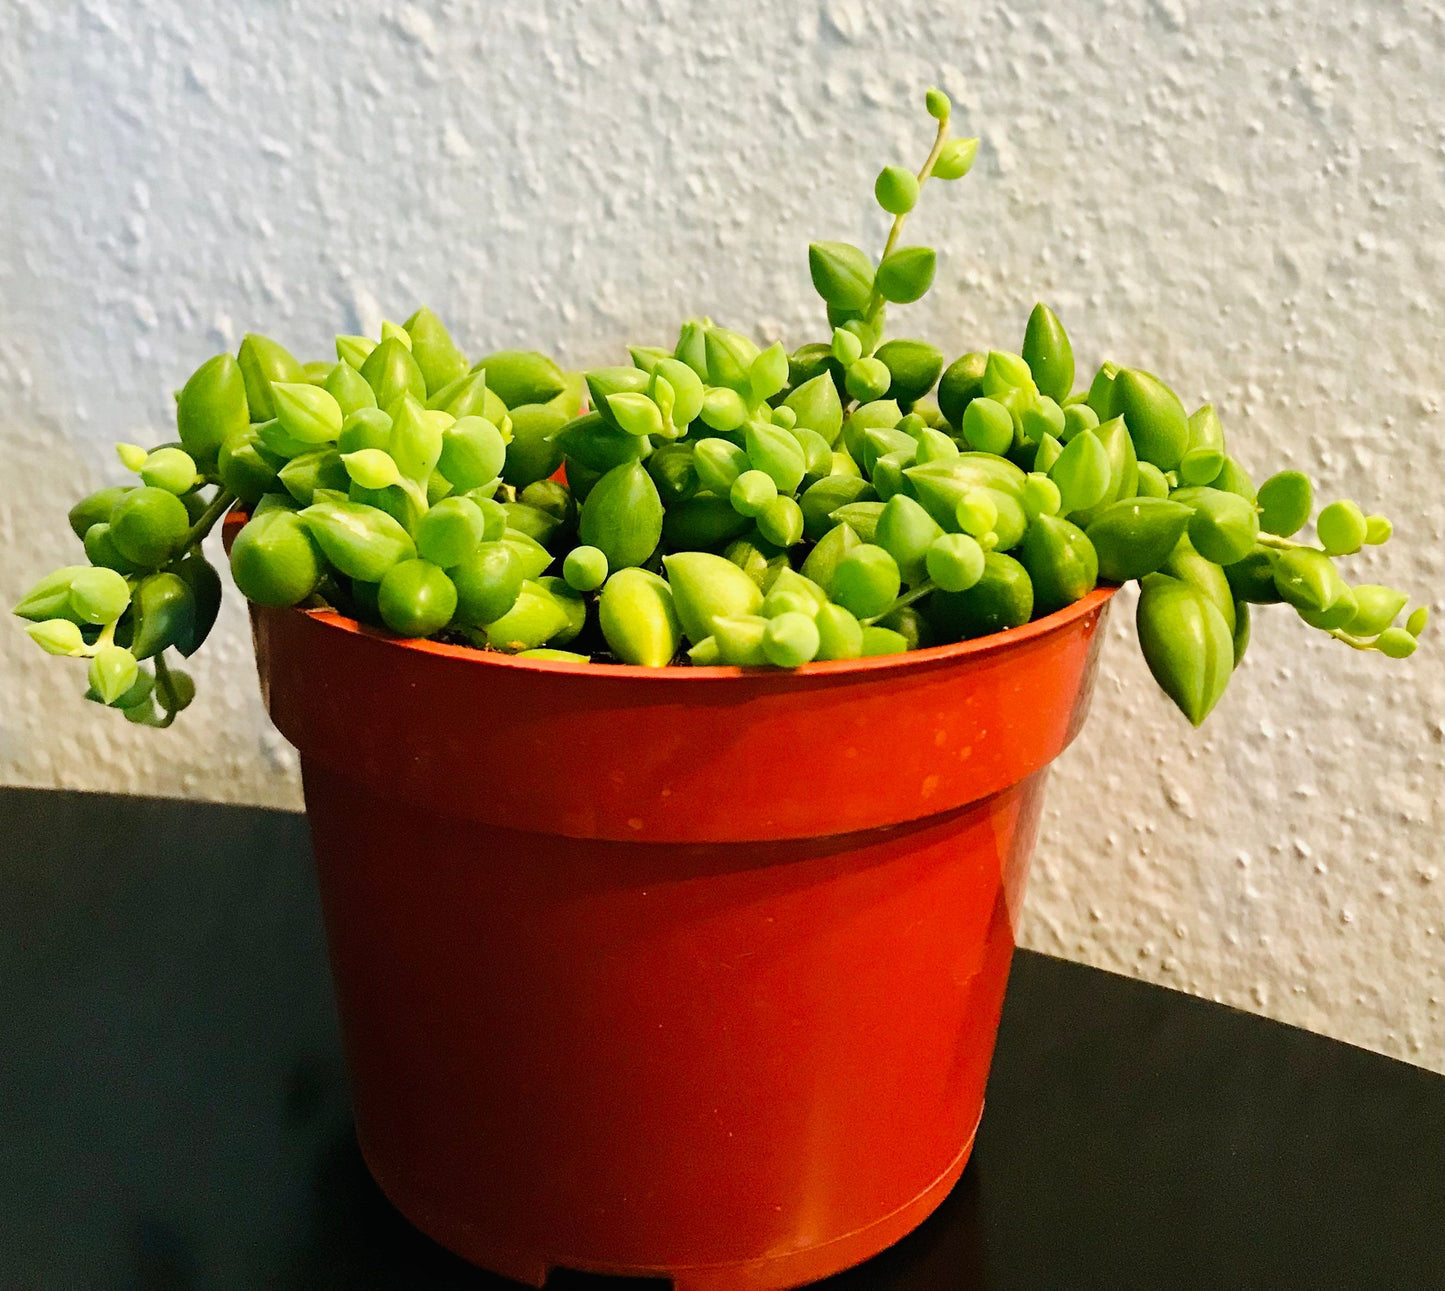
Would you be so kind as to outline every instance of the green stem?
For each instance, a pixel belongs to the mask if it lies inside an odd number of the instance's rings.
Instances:
[[[1261,545],[1283,551],[1307,548],[1312,544],[1297,542],[1291,539],[1260,531],[1256,539]]]
[[[949,136],[949,122],[947,118],[938,123],[935,141],[922,166],[917,173],[920,191],[930,176],[943,147]],[[880,265],[895,248],[908,214],[904,212],[894,217],[880,260]],[[875,286],[864,316],[871,322],[883,304],[883,299]]]
[[[1350,634],[1341,629],[1334,629],[1328,633],[1336,639],[1341,641],[1353,648],[1362,651],[1369,651],[1375,648],[1373,640],[1369,640]]]
[[[902,594],[881,612],[877,615],[860,620],[863,625],[872,625],[896,611],[906,607],[921,599],[936,589],[936,584],[930,579],[926,579],[915,587]]]
[[[175,719],[179,707],[172,677],[162,651],[154,656],[157,687],[161,700],[161,705],[164,711],[164,718],[156,724],[158,729],[168,728]]]
[[[188,551],[206,537],[217,522],[236,500],[236,495],[224,487],[212,500],[205,510],[188,532],[182,546],[182,551]]]
[[[103,626],[101,631],[94,644],[85,648],[82,657],[93,658],[103,649],[113,644],[118,622],[117,620]]]

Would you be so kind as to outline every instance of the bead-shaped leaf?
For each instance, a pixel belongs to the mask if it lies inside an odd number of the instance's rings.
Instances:
[[[704,552],[690,551],[674,553],[662,559],[672,588],[674,607],[688,640],[696,643],[713,634],[714,621],[720,617],[756,614],[763,603],[763,594],[755,582],[737,565],[723,557]]]
[[[664,511],[655,483],[639,462],[632,461],[611,469],[595,484],[584,502],[579,519],[579,534],[584,543],[599,548],[607,558],[609,568],[616,570],[643,564],[653,553],[661,537]]]
[[[323,388],[303,383],[277,383],[271,386],[277,420],[287,435],[304,444],[315,445],[334,441],[339,435],[344,419],[341,408],[335,397]]]
[[[400,343],[410,352],[412,348],[412,340],[410,335],[403,326],[390,320],[383,320],[380,331],[380,337],[382,342],[392,339],[396,339]]]
[[[739,475],[750,467],[747,454],[731,441],[716,437],[708,437],[697,441],[693,456],[693,464],[700,488],[711,493],[726,496]]]
[[[79,626],[67,619],[50,619],[27,625],[26,632],[46,653],[61,656],[79,656],[85,653],[86,647]]]
[[[138,473],[148,457],[147,450],[137,444],[126,442],[119,442],[115,444],[116,456],[126,470]]]
[[[1075,371],[1074,357],[1069,339],[1060,321],[1050,308],[1041,302],[1036,304],[1028,319],[1022,349],[1022,355],[1040,392],[1061,403],[1071,393]]]
[[[12,612],[19,617],[33,621],[40,621],[73,613],[70,607],[70,590],[75,577],[85,570],[87,566],[67,566],[53,572],[36,583],[14,606]]]
[[[1182,404],[1172,390],[1156,377],[1140,370],[1127,368],[1120,370],[1113,382],[1112,415],[1122,415],[1125,419],[1139,460],[1149,462],[1165,472],[1177,467],[1189,446],[1190,430]]]
[[[933,248],[914,246],[895,249],[885,258],[877,270],[876,285],[879,293],[885,300],[896,303],[911,303],[924,295],[932,284],[936,268],[936,254]]]
[[[947,180],[956,180],[967,174],[976,159],[979,143],[977,138],[949,139],[942,148],[931,173],[939,178]]]
[[[660,347],[628,345],[627,349],[634,365],[651,376],[662,359],[671,357],[670,351]]]
[[[178,495],[188,493],[198,480],[196,463],[189,453],[172,445],[152,451],[141,465],[139,473],[145,484]]]
[[[1368,533],[1368,522],[1359,505],[1349,500],[1339,500],[1324,507],[1316,519],[1316,532],[1321,546],[1329,555],[1346,555],[1358,552],[1365,543]]]
[[[1326,611],[1345,595],[1347,586],[1330,558],[1322,552],[1312,548],[1295,548],[1279,554],[1274,563],[1274,582],[1282,598],[1301,612],[1317,614]]]
[[[880,514],[875,533],[875,542],[890,554],[898,565],[905,583],[915,583],[923,576],[927,553],[934,540],[943,535],[943,530],[924,507],[906,494],[898,493],[889,499]]]
[[[682,644],[682,626],[676,612],[673,592],[667,581],[647,571],[625,567],[612,574],[604,587],[598,603],[599,624],[610,649],[622,662],[648,667],[663,667],[669,663]]]
[[[1016,555],[1027,571],[1033,587],[1035,612],[1048,614],[1075,602],[1094,588],[1098,574],[1097,554],[1087,535],[1073,523],[1057,515],[1039,514],[1031,520]]]
[[[846,368],[862,357],[863,345],[857,331],[846,327],[836,327],[833,333],[831,343],[831,351],[834,358]]]
[[[1374,649],[1391,658],[1407,658],[1416,650],[1417,636],[1406,630],[1391,627],[1381,633],[1374,643]]]
[[[388,450],[404,477],[419,484],[425,482],[439,461],[443,445],[443,431],[415,398],[408,394],[404,396],[395,412]]]
[[[1063,446],[1058,458],[1048,470],[1048,474],[1058,487],[1061,495],[1061,514],[1066,516],[1095,506],[1106,497],[1111,477],[1111,463],[1108,453],[1095,431],[1085,429]]]
[[[1110,462],[1110,480],[1103,499],[1096,506],[1076,512],[1069,518],[1082,527],[1087,528],[1103,506],[1116,500],[1135,496],[1139,491],[1139,465],[1130,435],[1122,418],[1113,418],[1091,429],[1104,448]]]
[[[665,357],[658,361],[653,370],[653,380],[665,380],[673,390],[672,422],[681,431],[698,417],[702,409],[706,391],[703,381],[687,364],[678,359]]]
[[[1210,599],[1191,584],[1159,574],[1146,579],[1139,598],[1136,621],[1143,656],[1157,682],[1195,727],[1201,723],[1222,696],[1233,670],[1234,640],[1229,625]]]
[[[345,419],[357,412],[376,408],[375,393],[356,369],[343,361],[334,365],[323,386],[336,399]]]
[[[1288,538],[1300,529],[1308,520],[1313,504],[1313,489],[1309,478],[1299,471],[1281,471],[1264,481],[1259,487],[1257,497],[1260,508],[1259,527],[1269,533]]]
[[[299,383],[306,379],[302,366],[288,350],[270,338],[257,334],[247,334],[238,349],[237,362],[242,374],[249,414],[252,421],[270,420],[276,415],[271,390],[272,382]]]
[[[1008,395],[1010,391],[1018,390],[1026,392],[1031,398],[1036,391],[1031,370],[1021,355],[997,350],[988,353],[980,384],[980,393],[984,396],[998,400]]]
[[[796,413],[797,424],[818,433],[831,446],[837,442],[842,427],[843,411],[836,385],[830,372],[824,371],[791,391],[782,405]]]
[[[113,645],[102,647],[91,661],[88,679],[91,687],[106,705],[113,704],[123,696],[137,680],[139,670],[137,660],[129,650]]]
[[[439,317],[427,307],[421,307],[405,322],[403,334],[408,338],[409,347],[425,381],[428,395],[434,394],[456,379],[466,374],[469,368],[468,361]]]
[[[916,205],[919,195],[919,184],[915,174],[903,167],[891,165],[883,168],[875,182],[875,197],[882,210],[894,215],[906,214]]]
[[[880,359],[865,355],[849,365],[845,374],[845,386],[849,394],[862,404],[880,399],[887,394],[892,378],[888,368]]]
[[[863,310],[869,302],[874,284],[874,269],[867,256],[855,246],[840,242],[827,241],[809,244],[809,266],[813,284],[818,293],[828,305],[841,310]]]
[[[425,379],[408,346],[395,337],[385,339],[373,349],[360,368],[360,373],[372,387],[379,407],[390,410],[391,406],[404,395],[409,394],[419,402],[427,398]]]
[[[529,404],[546,403],[566,389],[566,376],[550,357],[535,351],[507,350],[492,353],[474,365],[474,371],[485,371],[489,389],[499,396],[509,410]]]
[[[1395,619],[1408,601],[1406,593],[1387,586],[1365,584],[1354,587],[1355,611],[1346,627],[1349,632],[1362,637],[1376,636],[1392,625]]]
[[[1226,461],[1224,434],[1222,424],[1212,404],[1204,404],[1188,417],[1189,444],[1177,470],[1181,483],[1193,486],[1213,485],[1223,469]]]
[[[442,475],[457,489],[463,491],[484,486],[499,476],[505,463],[506,445],[498,428],[487,419],[477,416],[459,418],[442,432],[442,452],[437,465]]]
[[[775,343],[755,357],[749,369],[749,383],[753,400],[763,401],[771,398],[786,386],[789,372],[787,355],[781,343]]]
[[[730,388],[745,396],[751,391],[750,372],[752,364],[759,356],[759,349],[750,339],[735,331],[719,327],[709,327],[706,332],[704,342],[708,382],[712,385]]]
[[[313,504],[298,513],[311,535],[333,566],[342,573],[364,582],[378,583],[392,566],[416,555],[413,540],[400,523],[388,513],[362,503],[329,501]]]
[[[626,393],[645,395],[650,379],[646,373],[636,367],[619,365],[590,370],[585,375],[590,405],[610,426],[617,426],[616,418],[611,409],[609,399],[613,394]]]
[[[1101,509],[1085,531],[1096,549],[1100,576],[1115,583],[1141,578],[1161,567],[1174,549],[1189,523],[1192,513],[1187,506],[1161,498],[1135,497],[1114,502]]]
[[[724,433],[734,430],[743,424],[747,417],[747,408],[742,398],[736,391],[726,387],[713,387],[706,392],[700,415],[703,422],[712,429]]]
[[[339,361],[359,370],[378,343],[372,338],[360,335],[338,335],[335,339],[335,347]]]
[[[834,574],[839,563],[861,540],[856,531],[847,523],[837,523],[832,525],[810,551],[802,566],[802,573],[826,592],[831,589]]]
[[[172,646],[188,648],[196,635],[198,606],[191,582],[171,572],[160,572],[143,579],[135,589],[131,619],[132,631],[129,648],[138,659],[150,658]]]
[[[878,348],[873,356],[888,368],[891,380],[886,394],[899,402],[914,403],[931,390],[938,381],[943,368],[943,355],[935,346],[920,340],[900,338],[886,342]]]
[[[103,567],[92,567],[79,570],[70,582],[69,607],[80,621],[93,624],[108,624],[117,621],[125,611],[131,600],[130,587],[125,577],[115,570]]]
[[[390,454],[380,449],[362,449],[342,456],[348,475],[364,489],[382,489],[400,483],[402,476]]]
[[[567,612],[561,600],[540,583],[529,580],[523,582],[510,608],[503,614],[487,623],[484,629],[485,639],[493,648],[513,654],[538,647],[567,630],[569,624]]]
[[[700,378],[706,378],[707,374],[705,347],[705,335],[710,324],[708,320],[693,318],[685,321],[680,329],[679,339],[674,351],[674,358],[690,367]]]
[[[795,493],[806,473],[806,462],[802,449],[794,436],[781,428],[760,423],[749,423],[746,431],[745,446],[751,466],[770,477],[781,494]]]
[[[1244,558],[1253,550],[1259,529],[1257,513],[1252,503],[1236,494],[1208,487],[1188,487],[1175,490],[1170,494],[1173,500],[1190,507],[1194,513],[1188,526],[1191,545],[1205,558],[1221,565],[1229,565]]]
[[[769,663],[763,645],[770,620],[758,615],[724,617],[716,621],[714,635],[721,663],[734,666],[758,666]]]
[[[197,460],[209,463],[214,461],[229,434],[242,432],[249,423],[244,377],[236,359],[228,354],[220,354],[206,361],[189,378],[178,396],[176,413],[178,434],[183,447]]]
[[[662,435],[665,429],[662,413],[657,404],[645,394],[622,392],[608,396],[607,405],[613,420],[620,429],[637,436]]]

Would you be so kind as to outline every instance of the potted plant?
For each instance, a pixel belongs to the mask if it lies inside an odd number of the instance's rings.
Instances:
[[[1213,709],[1248,647],[1251,606],[1279,602],[1352,648],[1406,657],[1425,623],[1401,591],[1345,583],[1334,561],[1390,537],[1389,521],[1338,500],[1317,513],[1314,543],[1296,537],[1315,511],[1309,480],[1285,471],[1254,486],[1210,405],[1191,413],[1157,375],[1108,362],[1079,388],[1066,331],[1043,304],[1030,313],[1021,348],[946,356],[924,340],[884,339],[888,312],[930,289],[936,256],[900,238],[924,185],[968,173],[978,141],[951,137],[948,98],[927,94],[937,133],[921,167],[883,169],[874,194],[892,222],[878,262],[846,243],[813,243],[808,259],[830,334],[791,352],[696,318],[671,346],[633,346],[628,364],[571,375],[537,352],[503,351],[472,362],[428,309],[374,337],[338,336],[336,361],[305,363],[260,335],[204,363],[177,394],[177,441],[118,450],[139,481],[91,494],[69,513],[87,559],[44,578],[15,608],[42,649],[88,660],[89,696],[143,724],[169,726],[194,695],[182,668],[214,624],[223,584],[201,546],[222,517],[232,574],[250,603],[261,687],[274,722],[299,750],[362,1149],[383,1190],[422,1229],[480,1265],[540,1286],[551,1267],[668,1276],[685,1289],[790,1287],[862,1261],[922,1221],[963,1170],[978,1121],[1046,770],[1083,723],[1107,604],[1119,583],[1139,581],[1138,638],[1154,678],[1194,725]]]

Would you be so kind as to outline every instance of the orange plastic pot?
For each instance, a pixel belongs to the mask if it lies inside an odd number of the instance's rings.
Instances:
[[[1055,615],[993,638],[886,658],[810,665],[795,672],[586,666],[520,660],[432,643],[403,643],[330,612],[253,611],[261,686],[275,725],[299,749],[361,1149],[382,1190],[419,1228],[478,1265],[540,1287],[551,1268],[670,1277],[682,1291],[793,1287],[865,1260],[912,1229],[941,1201],[963,1170],[979,1119],[1047,766],[1077,733],[1088,703],[1109,589]]]

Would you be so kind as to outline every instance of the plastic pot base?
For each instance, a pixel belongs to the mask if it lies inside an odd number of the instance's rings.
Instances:
[[[528,1286],[543,1288],[552,1272],[562,1270],[611,1276],[670,1280],[674,1291],[782,1291],[824,1279],[863,1263],[911,1233],[937,1209],[957,1183],[972,1153],[978,1120],[965,1145],[943,1174],[917,1197],[880,1220],[818,1246],[774,1257],[721,1264],[672,1267],[589,1263],[586,1259],[560,1261],[554,1256],[529,1256],[479,1243],[474,1226],[412,1208],[407,1198],[396,1195],[373,1166],[362,1142],[362,1154],[379,1188],[411,1223],[444,1246],[480,1268]]]
[[[486,828],[378,793],[304,757],[302,768],[359,1140],[382,1188],[423,1231],[485,1267],[537,1282],[548,1268],[666,1273],[718,1291],[799,1283],[867,1258],[916,1224],[945,1191],[977,1124],[1015,941],[1014,921],[1042,806],[1044,773],[962,809],[864,833],[766,843],[643,844]]]
[[[989,638],[902,655],[776,670],[603,667],[519,660],[432,642],[401,642],[328,611],[251,610],[261,689],[274,724],[298,748],[358,1138],[380,1188],[421,1230],[480,1266],[540,1287],[551,1269],[669,1277],[681,1291],[770,1291],[815,1280],[868,1259],[923,1221],[960,1176],[979,1120],[1049,764],[1076,736],[1089,706],[1109,588],[1061,612]]]

